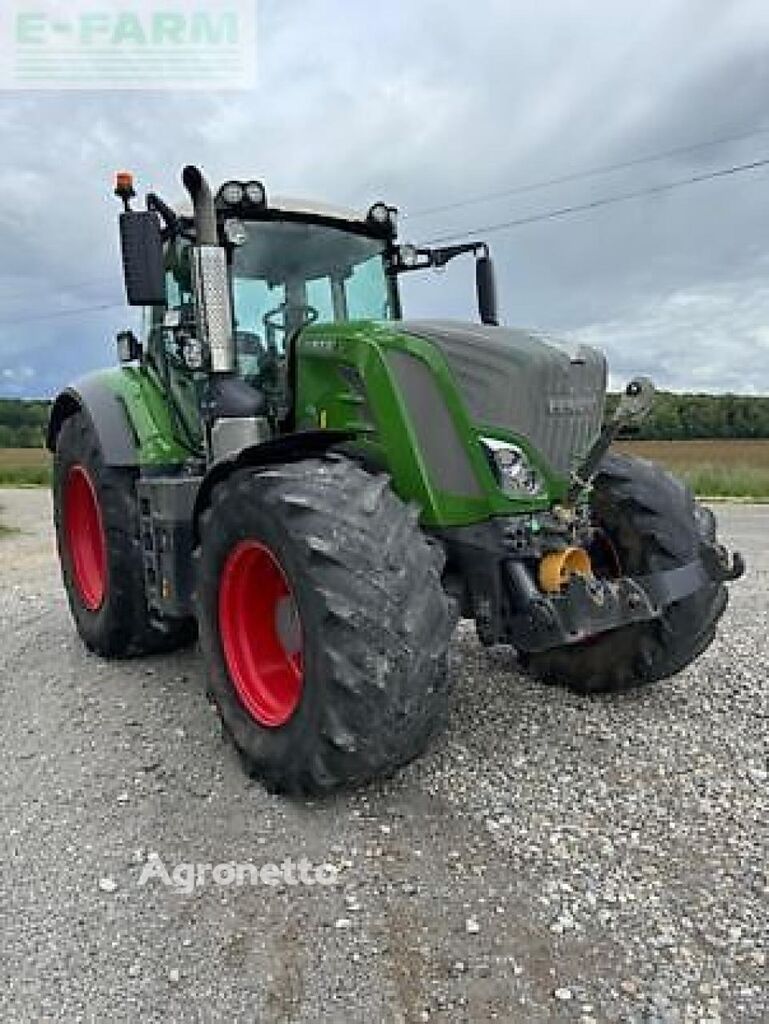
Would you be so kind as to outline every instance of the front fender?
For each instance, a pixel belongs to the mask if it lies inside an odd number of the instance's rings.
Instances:
[[[204,477],[197,494],[193,512],[193,536],[196,543],[199,537],[198,528],[200,516],[209,504],[212,492],[216,485],[239,469],[293,462],[322,455],[334,447],[350,441],[356,436],[349,431],[325,429],[301,431],[280,436],[259,444],[246,447],[235,454],[219,460],[212,465]]]
[[[131,424],[126,408],[119,395],[98,378],[84,378],[60,393],[55,400],[49,419],[46,436],[46,446],[51,452],[55,452],[59,432],[65,420],[77,412],[83,412],[90,420],[100,444],[105,464],[113,466],[136,467],[139,463],[139,444]]]

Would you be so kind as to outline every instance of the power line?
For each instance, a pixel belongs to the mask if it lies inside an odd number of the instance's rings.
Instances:
[[[120,307],[125,304],[121,302],[82,307],[45,314],[0,321],[0,327],[4,327],[35,322],[52,320],[64,317],[90,313],[104,311]]]
[[[97,278],[60,284],[56,284],[56,289],[58,293],[83,290],[99,284],[104,284],[114,280],[114,273]],[[41,283],[41,279],[30,280],[28,287],[18,289],[11,292],[4,292],[0,291],[0,297],[4,302],[19,298],[27,298],[31,289],[39,288]]]
[[[557,219],[580,212],[604,207],[655,194],[663,193],[694,184],[759,169],[769,165],[769,157],[747,163],[728,167],[627,193],[597,199],[586,203],[557,208],[516,219],[473,228],[431,239],[422,244],[429,245],[442,244],[475,235],[492,233],[543,221]],[[87,306],[51,313],[0,321],[0,327],[35,322],[54,320],[63,317],[99,312],[122,307],[124,302]]]
[[[725,136],[663,151],[611,164],[600,165],[529,183],[525,183],[502,190],[472,197],[446,204],[421,209],[403,214],[403,219],[413,219],[437,213],[445,212],[533,191],[552,186],[650,163],[712,147],[769,133],[769,126],[737,134]]]
[[[537,222],[557,219],[580,212],[620,203],[650,195],[662,193],[700,182],[721,178],[757,169],[769,165],[769,157],[752,162],[737,165],[659,185],[647,187],[643,189],[614,196],[600,198],[586,203],[562,207],[503,222],[499,222],[461,231],[431,239],[423,244],[432,245],[455,241],[474,235],[487,234],[526,225]]]

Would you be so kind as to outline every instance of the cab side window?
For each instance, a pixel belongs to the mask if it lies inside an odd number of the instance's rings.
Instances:
[[[166,306],[149,309],[145,323],[147,334],[147,347],[156,368],[163,378],[171,400],[173,414],[180,432],[180,439],[191,448],[197,448],[202,440],[199,407],[198,385],[195,377],[201,376],[190,370],[180,348],[181,336],[177,330],[165,326],[165,316],[168,311],[177,311],[184,317],[192,314],[192,290],[190,256],[191,243],[181,238],[169,243],[166,249]]]

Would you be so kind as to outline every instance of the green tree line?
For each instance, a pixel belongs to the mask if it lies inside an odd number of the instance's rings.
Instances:
[[[654,409],[636,436],[640,438],[662,440],[700,438],[769,438],[769,397],[760,397],[729,395],[694,395],[660,392],[657,396]],[[0,448],[16,447],[27,448],[40,447],[43,443],[51,403],[39,400],[0,399]],[[608,395],[607,411],[612,412],[618,399],[618,395]]]
[[[635,436],[640,439],[663,440],[706,438],[769,438],[769,397],[740,396],[736,395],[680,394],[658,391],[653,409]],[[613,411],[619,395],[608,395],[607,412]]]
[[[36,401],[9,399],[0,399],[0,448],[16,447],[21,448],[31,448],[40,447],[44,444],[45,430],[50,409],[50,403],[42,400]]]

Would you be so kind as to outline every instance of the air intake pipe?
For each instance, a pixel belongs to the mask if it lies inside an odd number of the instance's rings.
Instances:
[[[213,193],[201,170],[191,165],[184,168],[182,180],[192,200],[196,235],[196,244],[192,251],[192,277],[199,339],[210,355],[210,368],[213,373],[229,374],[235,371],[236,357],[226,252],[219,244]]]

